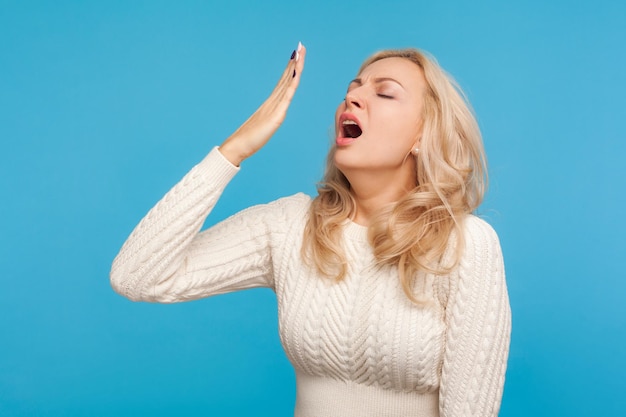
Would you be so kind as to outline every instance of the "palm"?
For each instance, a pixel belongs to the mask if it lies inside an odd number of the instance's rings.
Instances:
[[[291,59],[276,86],[268,98],[220,147],[221,153],[235,165],[239,165],[244,160],[256,152],[266,144],[283,122],[292,99],[299,84],[307,49],[301,46],[299,53],[299,60]]]

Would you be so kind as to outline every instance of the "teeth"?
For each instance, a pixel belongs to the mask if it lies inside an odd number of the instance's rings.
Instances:
[[[355,121],[351,120],[344,120],[342,124],[345,125],[357,125],[357,123]]]

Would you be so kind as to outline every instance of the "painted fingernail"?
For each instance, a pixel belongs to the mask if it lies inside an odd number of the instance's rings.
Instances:
[[[293,60],[296,56],[297,55],[296,50],[294,50],[291,55],[291,58],[289,59]]]
[[[296,70],[294,70],[293,73],[292,77],[293,79],[296,75]]]
[[[298,43],[297,51],[299,52],[301,50],[303,46],[301,42]]]

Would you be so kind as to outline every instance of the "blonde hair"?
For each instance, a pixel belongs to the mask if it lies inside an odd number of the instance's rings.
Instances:
[[[416,187],[395,203],[382,209],[369,224],[368,235],[378,264],[397,266],[403,289],[408,298],[420,306],[428,303],[424,298],[415,294],[414,286],[417,273],[421,271],[442,275],[450,272],[459,262],[463,245],[462,221],[464,216],[474,211],[482,203],[487,181],[486,160],[479,128],[465,96],[457,84],[437,63],[435,59],[416,49],[383,50],[371,56],[362,64],[359,73],[372,63],[385,58],[396,57],[407,59],[416,64],[422,71],[426,82],[422,119],[423,129],[416,161]],[[321,274],[341,280],[346,276],[348,262],[342,246],[341,231],[343,224],[355,214],[356,205],[347,179],[334,164],[335,145],[328,154],[325,176],[318,186],[318,195],[312,202],[305,230],[302,253],[306,261],[311,261]],[[443,263],[442,259],[452,237],[454,238],[452,255],[449,262]]]

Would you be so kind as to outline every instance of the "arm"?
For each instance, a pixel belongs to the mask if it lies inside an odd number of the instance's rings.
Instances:
[[[256,286],[271,286],[268,275],[269,242],[270,236],[267,226],[271,210],[261,210],[261,206],[240,213],[202,233],[198,233],[205,219],[217,201],[227,183],[238,171],[215,148],[203,161],[192,169],[177,185],[173,187],[145,217],[131,234],[114,260],[111,272],[111,284],[117,292],[134,301],[149,301],[168,302],[183,301]]]
[[[440,416],[445,417],[485,417],[498,415],[502,396],[510,341],[511,323],[511,314],[505,279],[501,248],[496,234],[488,224],[477,218],[471,217],[466,220],[465,233],[465,249],[458,270],[458,275],[451,278],[450,297],[446,311],[446,322],[447,326],[446,343],[440,388]]]
[[[298,60],[294,52],[280,80],[270,96],[245,123],[222,144],[219,151],[215,149],[199,164],[192,169],[146,216],[134,230],[113,262],[111,273],[111,284],[116,291],[133,300],[172,302],[186,300],[238,289],[272,285],[268,280],[267,248],[269,236],[264,219],[268,211],[260,208],[243,212],[210,231],[198,234],[200,228],[228,182],[237,171],[237,166],[263,146],[281,125],[299,82],[304,63],[305,49],[299,46]]]

